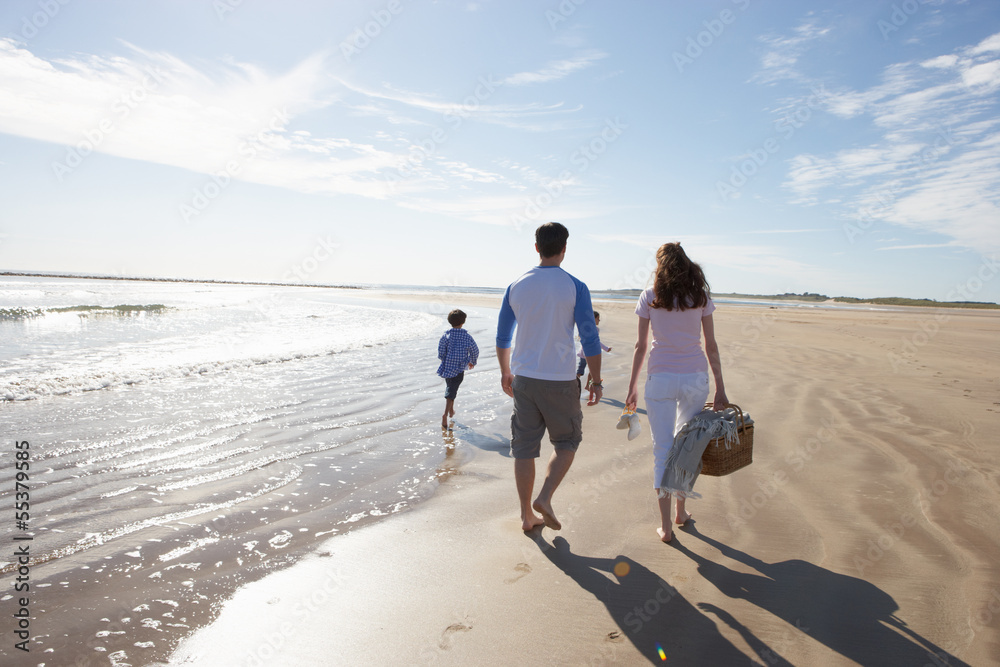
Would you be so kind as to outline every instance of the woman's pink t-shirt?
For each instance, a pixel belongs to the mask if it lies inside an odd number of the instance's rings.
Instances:
[[[707,372],[708,368],[707,358],[701,347],[702,318],[714,312],[715,306],[710,297],[704,307],[681,310],[668,310],[661,308],[654,308],[650,305],[655,299],[654,288],[648,288],[640,295],[635,313],[640,317],[649,319],[652,332],[652,346],[648,362],[648,373],[690,373]]]

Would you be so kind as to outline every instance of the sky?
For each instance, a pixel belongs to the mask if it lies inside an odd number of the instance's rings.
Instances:
[[[1000,3],[979,0],[795,1],[397,0],[340,2],[311,0],[3,0],[0,11],[0,270],[340,284],[394,284],[503,287],[537,262],[532,232],[540,223],[559,220],[571,231],[563,267],[595,290],[647,287],[659,244],[677,240],[704,269],[714,292],[793,293],[1000,302]]]

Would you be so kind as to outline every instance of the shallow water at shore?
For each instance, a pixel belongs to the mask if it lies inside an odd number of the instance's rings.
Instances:
[[[328,537],[409,509],[426,496],[476,447],[499,447],[500,443],[477,440],[473,429],[496,419],[504,400],[496,388],[496,361],[485,354],[462,386],[456,432],[443,436],[440,425],[444,382],[435,375],[437,338],[448,325],[425,305],[384,302],[378,309],[356,297],[327,294],[307,309],[320,317],[303,316],[302,303],[274,301],[272,315],[256,322],[232,304],[177,308],[181,316],[138,330],[121,321],[77,324],[87,345],[76,357],[56,346],[51,354],[7,346],[3,380],[27,385],[43,375],[65,390],[0,403],[10,439],[30,442],[30,518],[26,532],[9,523],[0,527],[4,540],[30,535],[31,656],[15,654],[9,642],[0,649],[4,664],[145,664],[164,658],[181,637],[212,618],[219,604],[242,585],[297,559]],[[184,330],[192,314],[219,326],[214,335],[219,348],[231,351],[199,370],[185,373],[184,338],[192,355],[205,354],[206,330],[193,340]],[[494,311],[469,309],[471,332],[488,352]],[[72,378],[106,377],[124,367],[148,369],[136,382],[112,381],[98,388]],[[365,338],[349,340],[342,327],[323,333],[338,314],[366,323]],[[0,556],[4,603],[9,605],[18,563],[7,552]],[[72,337],[60,327],[26,326],[26,336]],[[293,341],[281,349],[258,345],[284,327]],[[3,457],[3,480],[15,479],[13,456]],[[0,503],[13,503],[13,483],[0,488]],[[245,340],[228,346],[235,329]],[[121,303],[134,294],[110,295]],[[287,328],[298,317],[301,327]]]

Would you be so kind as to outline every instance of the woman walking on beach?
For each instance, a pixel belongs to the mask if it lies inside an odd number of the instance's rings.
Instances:
[[[656,531],[664,543],[673,539],[670,519],[671,493],[661,493],[659,488],[674,437],[682,425],[702,410],[709,393],[708,367],[711,366],[716,388],[713,404],[715,409],[722,409],[728,402],[725,392],[718,346],[715,337],[712,313],[715,309],[704,274],[700,266],[689,259],[679,243],[666,243],[658,249],[654,285],[641,294],[635,311],[638,316],[638,328],[626,405],[634,410],[638,400],[638,377],[650,347],[650,329],[652,329],[652,349],[649,355],[647,380],[644,395],[654,446],[654,478],[662,524]],[[685,498],[677,496],[674,520],[680,526],[692,518],[685,508]],[[701,332],[704,332],[705,350],[701,345]]]

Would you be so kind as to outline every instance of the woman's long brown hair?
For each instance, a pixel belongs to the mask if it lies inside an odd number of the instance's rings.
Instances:
[[[681,310],[704,307],[708,302],[709,286],[700,266],[690,260],[679,243],[665,243],[657,252],[657,265],[654,283],[654,291],[655,297],[651,305],[654,308],[663,308],[667,310]]]

